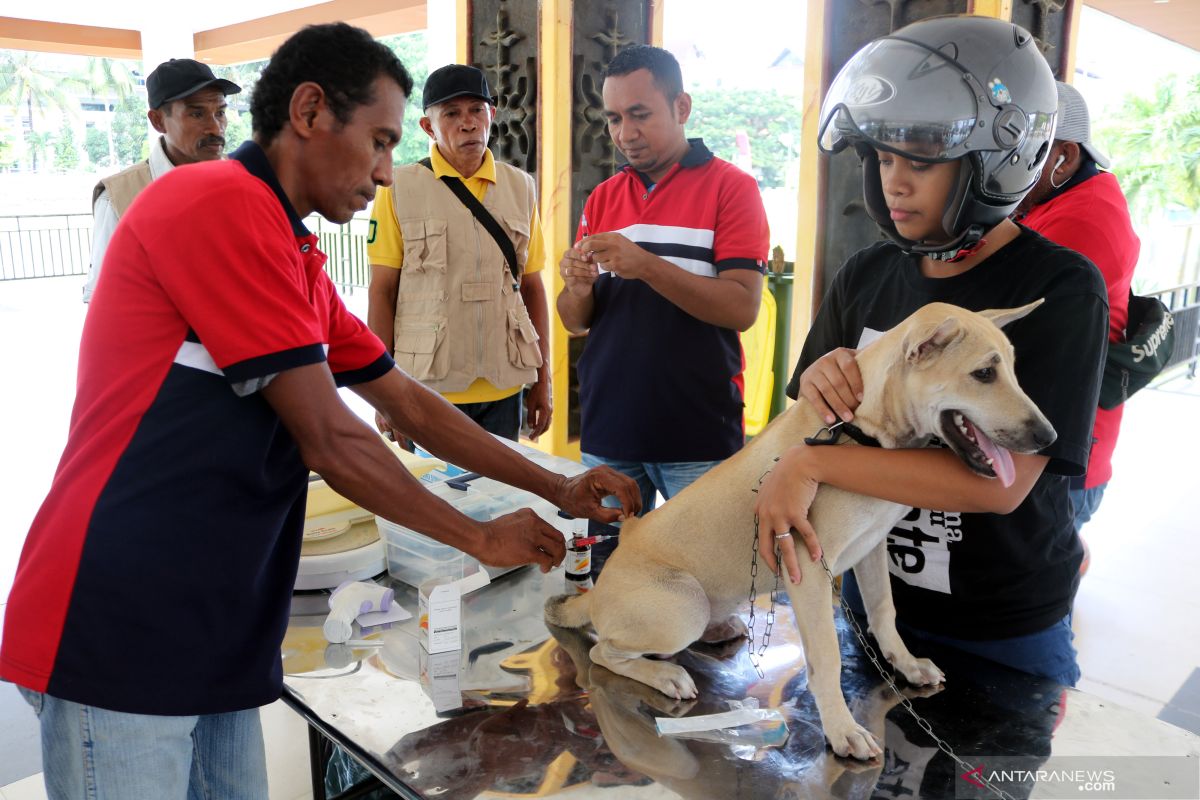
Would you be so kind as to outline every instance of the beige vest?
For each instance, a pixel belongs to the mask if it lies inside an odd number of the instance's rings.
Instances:
[[[438,392],[464,391],[478,378],[484,378],[501,390],[534,382],[542,361],[536,332],[498,244],[464,204],[425,165],[413,164],[396,168],[393,189],[394,209],[404,242],[403,262],[395,315],[395,360],[404,371]],[[489,187],[482,203],[512,239],[522,276],[527,258],[535,191],[532,177],[516,168],[496,162],[496,184]]]
[[[136,196],[153,181],[148,159],[132,166],[112,176],[102,179],[95,187],[93,193],[93,207],[102,192],[107,191],[110,202],[118,219],[122,217]]]

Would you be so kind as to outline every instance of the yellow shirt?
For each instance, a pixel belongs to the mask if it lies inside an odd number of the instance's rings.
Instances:
[[[403,269],[403,237],[393,209],[392,194],[388,189],[376,193],[370,220],[370,233],[367,246],[368,258],[371,265]],[[435,144],[431,144],[430,156],[435,178],[450,175],[459,177],[474,196],[482,202],[488,187],[496,182],[495,162],[491,151],[485,149],[483,165],[472,175],[465,178],[443,157]],[[506,398],[516,393],[521,388],[497,388],[481,377],[464,391],[446,393],[442,396],[454,404],[490,402]],[[524,274],[531,274],[541,271],[545,265],[545,247],[538,210],[535,204],[530,222],[530,236]]]

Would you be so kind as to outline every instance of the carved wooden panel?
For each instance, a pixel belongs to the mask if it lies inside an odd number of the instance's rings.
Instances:
[[[1012,21],[1029,31],[1034,35],[1056,78],[1060,80],[1068,80],[1070,76],[1064,77],[1064,72],[1067,53],[1067,38],[1069,30],[1069,13],[1078,13],[1080,9],[1071,10],[1069,0],[1014,0],[1012,8]]]
[[[498,98],[490,145],[496,158],[537,176],[537,104],[538,4],[529,0],[474,0],[471,16],[471,50],[468,61],[484,71],[491,89]]]
[[[862,166],[851,150],[836,156],[823,157],[823,208],[818,233],[817,263],[815,267],[814,312],[836,272],[851,254],[885,236],[866,213],[862,188]],[[844,64],[863,46],[872,40],[918,20],[942,14],[967,13],[969,0],[839,0],[827,3],[829,29],[826,49],[828,64],[827,76],[829,83]]]
[[[624,161],[609,137],[604,119],[601,93],[604,71],[609,61],[621,50],[631,45],[649,43],[649,0],[603,0],[596,2],[582,2],[574,2],[572,81],[572,186],[571,213],[572,225],[580,219],[585,200],[594,188],[617,171]]]

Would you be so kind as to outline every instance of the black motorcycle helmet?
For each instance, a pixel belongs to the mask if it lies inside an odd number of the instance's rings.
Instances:
[[[948,261],[976,246],[984,233],[1009,216],[1036,182],[1053,140],[1057,107],[1055,79],[1031,34],[1016,24],[988,17],[962,15],[927,18],[872,42],[855,54],[837,75],[822,106],[818,144],[824,152],[836,153],[851,145],[863,161],[864,193],[868,215],[908,252]],[[951,193],[941,220],[950,241],[933,243],[907,240],[899,234],[884,200],[876,150],[890,151],[909,159],[932,163],[963,159],[958,185]]]

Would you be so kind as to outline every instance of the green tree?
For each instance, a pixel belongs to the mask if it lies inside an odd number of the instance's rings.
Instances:
[[[74,130],[69,121],[65,118],[54,145],[54,166],[57,171],[68,172],[75,170],[79,164],[79,155],[75,140]]]
[[[43,160],[53,138],[52,134],[48,132],[34,131],[27,131],[25,136],[26,154],[30,160],[31,170],[37,171],[39,162]]]
[[[67,116],[78,116],[78,102],[64,88],[78,83],[77,79],[57,73],[46,68],[39,54],[27,51],[0,50],[0,106],[9,108],[19,117],[23,116],[27,119],[26,140],[26,151],[30,159],[30,169],[37,171],[39,156],[44,152],[49,138],[37,130],[38,121],[46,116],[47,110],[57,110]]]
[[[249,111],[239,111],[231,107],[227,112],[227,124],[225,135],[227,152],[231,152],[251,137],[251,120]]]
[[[113,122],[113,133],[114,145],[117,161],[113,166],[130,165],[144,158],[143,152],[149,141],[144,101],[140,97],[131,94],[118,103]]]
[[[1200,76],[1179,77],[1172,76],[1159,81],[1147,94],[1126,96],[1116,108],[1106,113],[1097,130],[1097,143],[1112,157],[1113,169],[1121,183],[1135,217],[1140,221],[1147,221],[1174,207],[1200,214]]]
[[[227,97],[231,104],[244,105],[247,109],[255,85],[268,61],[265,59],[220,67],[215,71],[218,76],[238,84],[242,89],[241,93]]]
[[[801,141],[802,110],[798,99],[773,90],[753,90],[720,88],[692,91],[692,113],[687,125],[689,137],[702,137],[709,149],[718,156],[733,161],[738,150],[738,134],[745,134],[750,147],[752,169],[763,187],[779,187],[785,185],[787,172],[798,155],[793,143]]]
[[[239,94],[227,96],[228,109],[227,114],[228,123],[225,135],[228,153],[252,136],[252,124],[250,112],[250,102],[255,86],[263,68],[267,63],[266,59],[223,67],[216,70],[216,74],[239,85],[243,89]]]
[[[129,62],[101,57],[91,57],[87,60],[82,79],[83,83],[95,97],[104,103],[107,128],[105,134],[108,151],[108,164],[116,164],[116,152],[113,134],[113,124],[116,104],[135,92],[136,82]]]
[[[111,130],[104,131],[94,127],[90,127],[85,130],[84,150],[92,164],[99,167],[111,166],[113,162],[110,158],[109,142],[111,137]]]
[[[11,133],[6,130],[0,130],[0,171],[3,171],[18,160],[18,155],[14,140]]]
[[[394,153],[395,164],[413,163],[428,156],[430,140],[418,124],[422,115],[421,98],[425,81],[429,74],[427,37],[423,30],[412,33],[383,38],[379,40],[391,49],[406,67],[414,82],[413,92],[406,110],[401,140]]]

